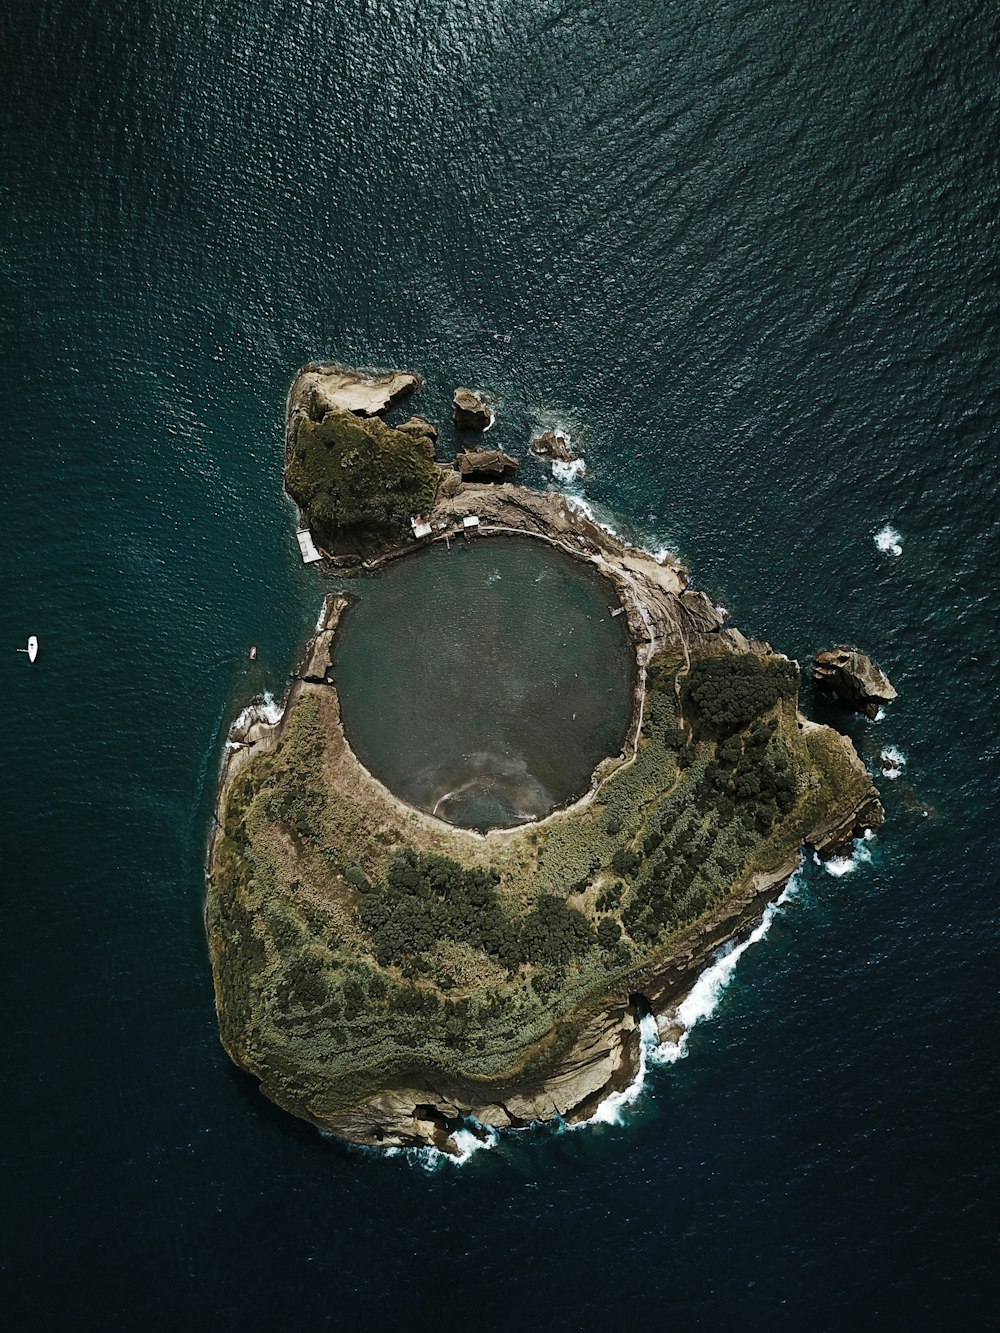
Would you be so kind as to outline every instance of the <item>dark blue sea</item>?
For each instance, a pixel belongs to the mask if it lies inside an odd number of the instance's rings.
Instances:
[[[1000,839],[997,600],[1000,577],[1000,12],[985,0],[534,0],[220,4],[215,0],[9,0],[0,19],[0,384],[2,388],[2,1009],[0,1323],[10,1330],[717,1330],[978,1330],[992,1326],[996,1308],[998,1039],[996,947]],[[281,693],[325,592],[320,575],[301,566],[281,482],[284,394],[300,363],[322,359],[421,371],[428,384],[415,408],[442,422],[455,384],[490,390],[499,406],[492,440],[520,456],[535,425],[562,423],[582,445],[590,471],[577,488],[620,531],[654,549],[669,545],[739,626],[806,662],[818,648],[854,642],[876,655],[901,697],[875,725],[803,699],[804,708],[848,730],[869,762],[893,746],[906,766],[883,786],[888,824],[843,876],[810,865],[764,939],[746,952],[680,1061],[654,1069],[620,1124],[507,1138],[461,1167],[367,1154],[332,1143],[266,1105],[219,1048],[202,920],[204,855],[226,727],[255,692]],[[33,632],[42,644],[35,666],[14,651]]]

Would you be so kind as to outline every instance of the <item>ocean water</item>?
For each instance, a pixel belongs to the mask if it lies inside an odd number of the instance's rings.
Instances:
[[[609,614],[621,605],[614,585],[595,571],[539,540],[478,537],[390,564],[373,577],[344,583],[355,599],[339,623],[331,675],[337,683],[346,735],[362,762],[396,794],[454,824],[481,829],[527,822],[586,793],[599,761],[623,752],[631,719],[636,678],[635,650],[624,617]]]
[[[993,1324],[997,1182],[997,666],[1000,301],[997,260],[1000,17],[985,0],[874,0],[855,6],[788,0],[363,4],[11,1],[3,15],[0,163],[3,480],[0,688],[4,702],[1,1310],[9,1329],[593,1329],[658,1322],[685,1329],[980,1329]],[[589,471],[569,484],[610,523],[653,549],[671,546],[738,625],[802,659],[840,640],[874,652],[901,695],[874,725],[803,697],[804,707],[850,732],[872,766],[889,745],[907,764],[884,788],[888,825],[838,877],[813,865],[691,1031],[681,1060],[650,1066],[645,1087],[612,1124],[504,1138],[460,1167],[352,1152],[269,1109],[218,1047],[200,909],[213,788],[227,724],[256,691],[280,692],[321,606],[322,580],[300,565],[281,483],[283,400],[294,369],[319,357],[423,372],[419,410],[442,422],[456,383],[490,390],[498,405],[491,441],[521,455],[534,425],[563,425],[582,449]],[[42,641],[36,665],[13,651],[32,632]]]

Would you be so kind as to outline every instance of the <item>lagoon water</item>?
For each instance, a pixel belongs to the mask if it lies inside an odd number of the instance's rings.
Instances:
[[[0,688],[3,695],[3,1323],[14,1329],[593,1329],[658,1322],[685,1329],[980,1329],[993,1322],[998,1082],[995,942],[1000,831],[996,616],[1000,537],[997,10],[983,0],[826,5],[780,0],[364,4],[13,1],[4,10],[0,265],[4,411]],[[280,493],[284,394],[297,366],[319,358],[420,370],[428,381],[417,408],[442,423],[456,383],[489,389],[499,401],[492,442],[521,455],[534,425],[562,424],[584,448],[589,474],[573,483],[610,523],[654,549],[670,545],[738,625],[806,661],[818,647],[852,641],[876,654],[901,696],[877,725],[802,701],[852,734],[871,765],[891,745],[907,762],[885,789],[887,828],[845,875],[810,867],[674,1063],[656,1066],[620,1124],[507,1138],[459,1168],[348,1151],[268,1108],[218,1047],[201,913],[211,798],[227,724],[255,691],[281,692],[325,591],[297,557],[292,510]],[[12,651],[32,632],[42,644],[36,665]]]
[[[414,555],[350,586],[357,600],[341,618],[333,667],[346,734],[359,759],[397,795],[453,824],[481,829],[527,822],[585,793],[599,761],[622,752],[633,707],[635,653],[625,622],[614,585],[587,566],[538,539],[478,538]]]

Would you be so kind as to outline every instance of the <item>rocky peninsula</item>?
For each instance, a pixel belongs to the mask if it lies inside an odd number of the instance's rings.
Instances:
[[[798,712],[799,665],[731,626],[676,562],[630,547],[561,493],[534,491],[494,474],[435,460],[437,429],[418,417],[394,429],[377,415],[421,384],[418,376],[361,376],[342,367],[309,366],[293,383],[287,416],[286,483],[331,572],[364,572],[436,542],[518,535],[557,545],[607,578],[611,614],[625,614],[637,657],[634,713],[624,750],[602,760],[580,799],[533,822],[482,833],[457,827],[401,801],[360,763],[345,736],[331,670],[345,597],[331,594],[276,722],[251,718],[230,747],[222,775],[208,869],[206,917],[222,1043],[234,1062],[260,1080],[263,1093],[290,1112],[353,1143],[454,1149],[457,1129],[514,1128],[554,1118],[586,1120],[605,1097],[633,1081],[640,1066],[639,1018],[652,1012],[663,1035],[675,1029],[677,1007],[720,945],[748,934],[794,872],[804,847],[829,855],[884,819],[877,791],[849,739]]]

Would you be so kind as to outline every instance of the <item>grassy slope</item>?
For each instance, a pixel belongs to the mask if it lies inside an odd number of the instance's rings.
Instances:
[[[797,729],[794,696],[768,710],[769,733],[759,721],[728,745],[744,752],[734,767],[718,765],[718,742],[707,736],[686,746],[676,724],[673,684],[679,661],[659,659],[637,761],[609,778],[596,802],[579,812],[486,844],[453,834],[404,833],[328,787],[324,765],[328,742],[317,698],[305,696],[298,702],[277,752],[254,761],[233,784],[214,861],[207,910],[223,1037],[234,1058],[261,1076],[282,1102],[324,1113],[340,1112],[408,1073],[446,1069],[476,1081],[509,1080],[513,1070],[543,1073],[573,1041],[580,1016],[597,1009],[609,992],[635,988],[681,933],[757,870],[781,865],[822,815],[859,793],[863,780],[832,733]],[[497,871],[496,900],[515,934],[540,893],[556,894],[581,911],[595,931],[589,946],[561,965],[525,961],[514,970],[460,939],[443,939],[421,954],[378,965],[374,940],[360,925],[361,885],[384,882],[395,849],[406,840]],[[733,783],[745,769],[743,787],[759,772],[788,774],[782,812],[769,824],[759,797],[732,799]],[[617,944],[605,926],[603,948],[595,936],[602,917],[624,928]]]
[[[285,468],[285,489],[308,516],[310,524],[332,553],[369,555],[411,539],[410,516],[429,512],[434,503],[439,473],[423,444],[409,434],[393,430],[377,418],[363,419],[344,411],[331,411],[318,423],[306,418],[298,419]]]

